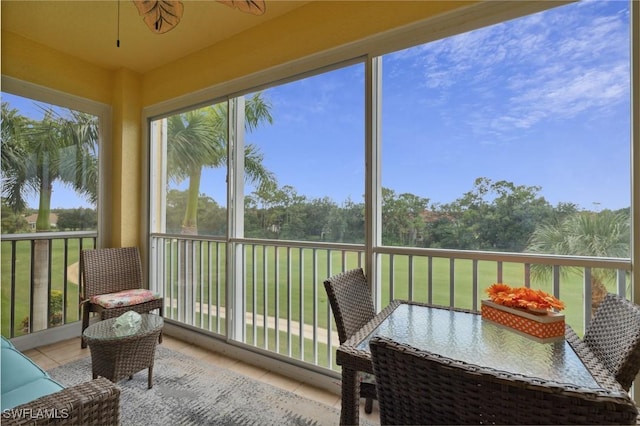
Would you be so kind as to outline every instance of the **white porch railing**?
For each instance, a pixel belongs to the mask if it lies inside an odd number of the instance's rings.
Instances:
[[[327,277],[365,264],[363,245],[263,240],[235,240],[229,243],[221,239],[154,234],[151,238],[149,272],[151,287],[164,295],[166,301],[165,316],[169,320],[306,365],[335,369],[334,355],[338,340],[323,284]],[[374,248],[376,271],[366,271],[372,281],[377,308],[381,309],[393,299],[405,299],[477,310],[486,288],[494,282],[531,286],[548,291],[566,303],[566,320],[581,335],[591,319],[591,295],[596,278],[609,277],[605,282],[607,291],[629,297],[631,260],[566,256],[389,247]],[[2,235],[2,334],[11,337],[78,321],[79,252],[84,248],[95,248],[96,234],[91,232],[53,233]],[[47,247],[43,258],[39,246]]]
[[[338,340],[323,284],[326,278],[339,272],[364,265],[364,246],[359,245],[263,240],[236,240],[228,243],[221,239],[170,235],[153,235],[151,241],[151,281],[166,299],[165,317],[213,333],[221,337],[319,367],[335,369],[334,355]],[[531,286],[550,292],[567,303],[566,320],[581,335],[591,318],[591,296],[594,277],[613,277],[606,281],[606,290],[630,297],[629,282],[631,263],[629,259],[616,259],[512,253],[483,252],[390,247],[374,249],[378,267],[376,273],[367,272],[371,277],[378,309],[383,308],[390,300],[398,298],[477,310],[486,288],[494,282]],[[236,286],[227,287],[227,268],[234,268]],[[234,309],[241,312],[231,322],[228,313]]]

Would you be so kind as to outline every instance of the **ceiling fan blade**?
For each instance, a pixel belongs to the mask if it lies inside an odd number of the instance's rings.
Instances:
[[[180,21],[183,14],[184,8],[182,1],[164,0],[132,0],[136,6],[140,15],[143,16],[144,21],[151,31],[158,34],[162,34],[167,32],[174,28]]]
[[[240,11],[256,15],[261,15],[265,13],[266,9],[265,0],[217,0],[217,1],[226,5],[233,8],[238,8]]]

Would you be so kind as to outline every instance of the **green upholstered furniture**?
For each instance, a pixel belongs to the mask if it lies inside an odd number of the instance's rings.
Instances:
[[[40,424],[119,424],[119,405],[120,391],[113,383],[102,377],[68,388],[53,380],[45,371],[23,354],[6,338],[2,337],[0,359],[1,406],[2,410],[1,421],[3,425]]]

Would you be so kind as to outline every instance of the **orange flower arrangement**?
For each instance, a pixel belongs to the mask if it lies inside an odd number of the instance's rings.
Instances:
[[[536,311],[540,311],[544,310],[548,311],[552,309],[561,310],[565,308],[564,303],[555,297],[541,290],[535,290],[530,288],[524,287],[513,288],[508,285],[501,283],[495,283],[486,290],[491,300],[495,303],[509,307],[526,309]]]

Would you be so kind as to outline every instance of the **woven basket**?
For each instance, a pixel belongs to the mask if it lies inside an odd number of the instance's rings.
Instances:
[[[558,341],[564,339],[565,331],[565,315],[554,312],[550,312],[541,315],[528,312],[524,310],[512,308],[497,304],[488,300],[481,300],[481,310],[482,318],[504,327],[506,327],[542,343],[546,343]]]

